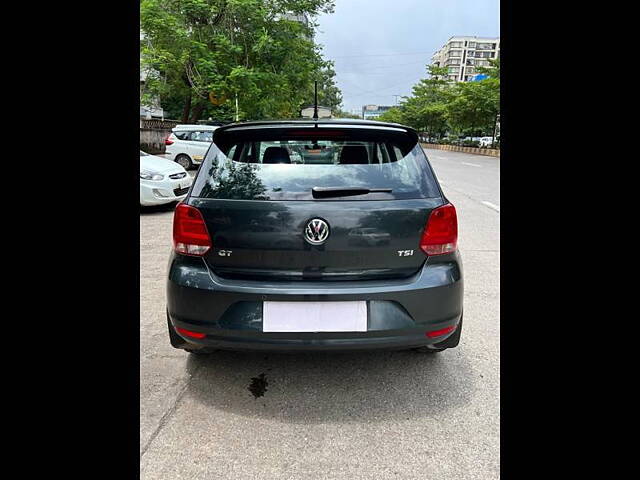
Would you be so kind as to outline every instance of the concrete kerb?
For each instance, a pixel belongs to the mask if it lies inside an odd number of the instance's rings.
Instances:
[[[438,144],[420,143],[424,148],[450,151],[473,154],[489,156],[500,157],[500,149],[494,149],[471,147],[466,147],[451,145],[442,145]]]

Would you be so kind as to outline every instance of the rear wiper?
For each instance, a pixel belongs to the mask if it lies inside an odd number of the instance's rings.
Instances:
[[[347,196],[362,195],[372,193],[392,193],[392,188],[371,188],[373,189],[358,187],[314,187],[312,190],[312,194],[314,198],[325,198]]]

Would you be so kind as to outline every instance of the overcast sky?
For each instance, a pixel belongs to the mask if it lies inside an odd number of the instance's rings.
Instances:
[[[343,95],[343,110],[361,109],[364,104],[394,105],[396,101],[395,95],[410,95],[412,86],[420,79],[426,77],[426,66],[432,55],[453,35],[499,36],[499,0],[337,0],[334,14],[318,16],[319,30],[315,40],[323,46],[324,58],[335,61],[336,79]]]

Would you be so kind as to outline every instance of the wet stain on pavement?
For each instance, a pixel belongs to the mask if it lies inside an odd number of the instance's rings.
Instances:
[[[251,379],[251,383],[248,388],[248,389],[256,399],[264,395],[265,391],[266,393],[268,383],[265,377],[265,373],[261,373],[258,377],[254,377]]]

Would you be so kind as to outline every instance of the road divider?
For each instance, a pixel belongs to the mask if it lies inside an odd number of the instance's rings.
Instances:
[[[423,148],[432,149],[451,151],[463,153],[467,153],[487,156],[500,157],[500,150],[498,149],[481,148],[473,147],[465,147],[453,145],[445,145],[435,144],[421,143]]]

